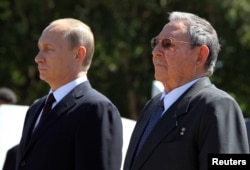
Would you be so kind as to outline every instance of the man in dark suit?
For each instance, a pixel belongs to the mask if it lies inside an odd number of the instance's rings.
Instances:
[[[193,14],[180,12],[174,12],[170,14],[170,22],[165,25],[157,37],[153,38],[151,42],[153,49],[152,53],[155,72],[155,78],[163,83],[164,87],[164,92],[151,99],[144,107],[133,132],[127,152],[124,165],[124,170],[207,170],[208,166],[208,153],[249,153],[249,149],[247,141],[247,134],[243,116],[240,108],[236,101],[225,92],[217,88],[210,82],[209,78],[213,73],[220,46],[216,32],[209,22]]]
[[[54,21],[45,28],[38,42],[39,51],[34,61],[38,64],[40,79],[48,83],[51,89],[49,95],[42,97],[29,107],[25,120],[21,140],[17,152],[16,170],[99,170],[119,170],[121,165],[122,155],[122,127],[120,114],[114,104],[107,98],[96,90],[92,88],[87,78],[87,72],[91,64],[94,51],[94,40],[92,32],[87,25],[78,20],[70,18],[65,18]]]

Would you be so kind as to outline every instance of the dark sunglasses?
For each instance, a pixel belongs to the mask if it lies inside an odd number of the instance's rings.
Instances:
[[[151,43],[151,47],[153,48],[159,43],[161,43],[162,47],[166,49],[167,49],[173,45],[173,41],[174,42],[189,44],[193,44],[189,42],[179,41],[174,39],[170,37],[169,38],[159,39],[158,37],[154,37],[153,39],[152,37]]]

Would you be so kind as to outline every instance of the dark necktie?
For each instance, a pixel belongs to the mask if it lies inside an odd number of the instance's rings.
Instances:
[[[136,154],[137,156],[140,151],[143,145],[147,139],[152,130],[161,117],[162,114],[164,110],[163,100],[160,100],[158,104],[156,105],[158,105],[155,113],[151,116],[148,124],[142,136],[138,145]]]
[[[52,104],[56,101],[54,97],[53,93],[50,93],[44,105],[43,110],[41,115],[40,120],[37,126],[37,128],[41,126],[41,125],[47,117],[49,112],[50,112],[51,108],[52,108]]]

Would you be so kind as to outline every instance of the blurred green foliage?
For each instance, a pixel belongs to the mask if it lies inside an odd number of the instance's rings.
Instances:
[[[92,29],[95,35],[95,57],[91,68],[88,77],[93,87],[100,91],[110,98],[118,108],[123,116],[129,118],[136,119],[145,103],[151,96],[151,92],[152,82],[154,78],[154,72],[152,61],[150,42],[151,38],[159,33],[162,28],[167,22],[168,13],[172,11],[184,11],[194,13],[210,21],[217,31],[222,45],[222,50],[220,53],[215,74],[211,77],[216,86],[230,93],[239,103],[243,111],[245,117],[250,117],[250,90],[248,89],[250,84],[249,70],[250,66],[250,60],[249,56],[250,52],[250,0],[191,0],[187,1],[177,0],[94,0],[46,0],[42,1],[26,0],[0,0],[0,30],[2,33],[0,40],[0,56],[1,60],[0,65],[0,86],[6,86],[14,90],[18,96],[18,104],[29,105],[38,98],[46,94],[49,89],[48,85],[40,80],[34,59],[38,50],[37,45],[37,41],[42,31],[52,20],[65,17],[71,17],[79,19],[87,23]]]

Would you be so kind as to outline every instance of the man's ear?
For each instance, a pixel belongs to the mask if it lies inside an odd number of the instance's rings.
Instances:
[[[75,59],[80,60],[82,63],[84,61],[86,54],[86,48],[83,46],[79,46],[76,53]]]
[[[209,53],[209,49],[206,45],[202,45],[200,46],[199,47],[199,48],[197,60],[197,64],[200,64],[198,65],[202,64],[203,65],[207,60]]]

